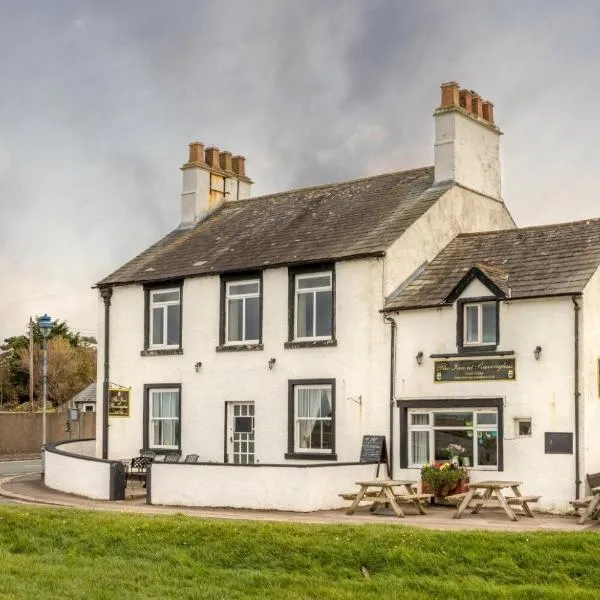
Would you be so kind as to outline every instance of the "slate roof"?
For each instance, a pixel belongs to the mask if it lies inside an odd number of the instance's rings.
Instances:
[[[473,267],[477,267],[513,299],[576,294],[581,293],[600,264],[600,218],[577,222],[471,234],[461,234],[446,246],[418,275],[399,287],[387,300],[384,310],[400,310],[443,305],[457,284]]]
[[[399,237],[451,187],[451,181],[433,186],[433,166],[339,183],[295,190],[234,202],[225,202],[215,211],[191,229],[177,229],[100,282],[99,286],[158,281],[176,278],[304,263],[383,255],[387,247]]]
[[[85,402],[87,403],[96,402],[96,382],[93,382],[77,394],[71,398],[71,403],[78,403]]]

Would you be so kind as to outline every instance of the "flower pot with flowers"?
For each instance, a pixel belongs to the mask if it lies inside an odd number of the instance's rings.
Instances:
[[[449,495],[466,492],[465,484],[469,482],[469,471],[466,467],[462,467],[452,462],[442,462],[444,463],[424,464],[421,470],[421,475],[422,489],[423,493],[431,493],[437,498],[441,498]]]

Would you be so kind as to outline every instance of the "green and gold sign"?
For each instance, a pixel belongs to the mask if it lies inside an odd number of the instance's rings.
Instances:
[[[110,388],[108,394],[108,412],[110,417],[129,417],[130,399],[130,390],[122,388]]]
[[[451,360],[435,361],[434,380],[436,382],[484,381],[487,380],[514,380],[516,375],[514,358],[502,358],[498,359]]]

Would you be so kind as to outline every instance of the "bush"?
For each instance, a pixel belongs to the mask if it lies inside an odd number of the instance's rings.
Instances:
[[[421,479],[428,484],[435,496],[442,496],[446,495],[457,486],[461,479],[467,479],[469,475],[469,470],[452,463],[438,463],[434,464],[424,464],[421,470]]]

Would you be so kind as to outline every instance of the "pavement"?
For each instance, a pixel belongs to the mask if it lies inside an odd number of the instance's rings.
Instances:
[[[429,506],[426,515],[419,515],[411,508],[406,508],[406,518],[398,518],[390,511],[384,509],[375,514],[370,513],[367,507],[361,508],[352,516],[346,515],[344,509],[300,513],[280,511],[267,511],[218,508],[205,508],[146,505],[145,491],[138,482],[127,486],[127,499],[123,501],[109,501],[95,500],[56,491],[45,486],[39,473],[26,474],[7,476],[0,479],[0,502],[13,502],[89,510],[157,515],[183,515],[200,518],[323,524],[352,525],[371,524],[402,525],[438,530],[478,530],[514,532],[552,531],[570,532],[594,531],[600,533],[600,524],[594,520],[580,526],[575,517],[537,512],[534,520],[522,515],[517,522],[510,521],[501,509],[484,509],[476,516],[468,512],[460,519],[452,519],[456,507],[446,506]]]

